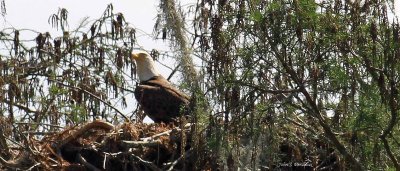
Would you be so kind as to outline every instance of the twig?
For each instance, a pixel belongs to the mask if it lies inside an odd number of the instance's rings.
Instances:
[[[86,124],[81,128],[67,137],[63,140],[61,142],[58,146],[59,147],[61,147],[78,138],[89,130],[92,129],[96,128],[100,128],[108,131],[114,129],[114,126],[111,124],[107,122],[99,120],[95,120],[95,121]]]
[[[77,157],[80,163],[89,168],[89,170],[98,171],[102,171],[90,163],[86,161],[80,153],[79,154],[78,152]]]
[[[154,136],[144,138],[140,138],[140,140],[146,142],[154,140],[154,139],[162,136],[169,135],[172,131],[173,130],[169,130],[158,134],[152,135]]]
[[[270,89],[266,89],[262,87],[257,85],[251,84],[238,80],[236,81],[227,81],[228,85],[230,83],[235,84],[239,84],[243,86],[248,86],[246,87],[252,88],[256,90],[260,91],[264,93],[275,94],[279,94],[294,93],[298,93],[299,91],[299,89],[289,89],[285,90],[277,89],[276,90]]]
[[[181,65],[180,64],[178,65],[174,68],[170,74],[167,79],[169,81],[176,72]]]
[[[5,166],[9,168],[20,169],[25,169],[33,165],[33,161],[29,158],[29,154],[26,152],[24,152],[20,157],[9,161],[6,160],[0,156],[0,164]]]
[[[315,135],[316,135],[316,132],[311,128],[307,126],[306,125],[306,124],[302,124],[290,118],[284,118],[288,121],[291,122],[296,125],[310,132]],[[300,120],[302,123],[305,123],[303,122]]]
[[[5,157],[7,157],[11,156],[10,150],[6,139],[6,135],[5,137],[4,134],[3,127],[0,127],[0,132],[1,130],[0,137],[0,147],[2,150]]]
[[[79,90],[84,92],[95,98],[111,108],[121,115],[126,121],[127,121],[131,120],[124,114],[112,105],[109,103],[105,101],[99,97],[88,91],[79,87],[77,87],[65,84],[63,82],[56,80],[50,79],[48,80],[53,81],[59,83],[61,85],[71,88]]]
[[[145,147],[153,147],[157,146],[161,144],[161,141],[159,140],[154,140],[150,141],[122,141],[122,142],[124,146],[124,147],[129,148],[135,148],[144,146]]]
[[[111,153],[103,152],[104,156],[103,163],[103,168],[106,168],[106,165],[108,157],[109,156],[115,157],[121,154],[125,154],[122,152]]]
[[[0,163],[5,166],[9,168],[16,168],[20,165],[19,164],[12,161],[8,161],[3,158],[0,156]]]
[[[172,171],[173,169],[179,162],[180,161],[185,157],[186,157],[190,156],[192,149],[187,151],[186,152],[173,162],[171,164],[168,170],[168,171]]]
[[[60,128],[65,128],[62,126],[52,124],[42,123],[36,123],[22,122],[16,122],[13,124],[19,124],[34,125],[40,125],[53,127]]]
[[[35,164],[26,170],[29,171],[40,165],[41,165],[41,163],[37,163]]]
[[[161,136],[167,135],[171,135],[170,134],[173,130],[177,131],[181,131],[182,130],[178,127],[175,128],[171,130],[166,131],[158,134],[152,135],[154,136],[144,138],[140,138],[141,141],[152,141],[152,140]],[[190,123],[186,124],[184,127],[185,129],[190,127],[191,126],[193,125]]]
[[[49,132],[44,132],[30,131],[25,131],[21,133],[23,134],[38,135],[46,135],[59,133],[55,131]]]
[[[161,169],[156,166],[156,165],[151,162],[144,160],[141,158],[137,156],[133,155],[130,155],[139,161],[140,162],[144,164],[150,168],[151,169],[155,171],[161,171]]]
[[[11,103],[9,100],[3,99],[0,101],[9,105],[12,105],[19,108],[20,109],[25,111],[29,113],[33,113],[38,114],[41,112],[33,110],[26,106],[16,103]]]

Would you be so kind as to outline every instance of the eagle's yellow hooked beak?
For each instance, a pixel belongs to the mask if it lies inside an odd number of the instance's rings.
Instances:
[[[137,53],[131,53],[131,59],[134,60],[139,59],[139,54]]]

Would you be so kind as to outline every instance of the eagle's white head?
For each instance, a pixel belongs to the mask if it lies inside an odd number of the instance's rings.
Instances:
[[[135,60],[137,65],[136,64],[137,69],[137,73],[140,81],[146,81],[155,76],[159,76],[160,75],[158,71],[155,67],[154,61],[153,59],[147,52],[143,51],[140,51],[136,52],[132,52],[131,54],[131,58]]]

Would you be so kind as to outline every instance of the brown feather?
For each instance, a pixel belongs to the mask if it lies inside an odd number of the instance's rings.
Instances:
[[[188,115],[189,96],[180,91],[170,84],[166,79],[161,76],[156,76],[148,80],[141,82],[136,88],[134,93],[137,100],[144,110],[145,113],[155,122],[163,122],[168,123],[174,121],[174,117],[175,118],[181,115]]]

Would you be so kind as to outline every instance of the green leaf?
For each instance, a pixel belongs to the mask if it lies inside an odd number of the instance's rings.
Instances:
[[[262,21],[263,17],[262,13],[259,11],[253,11],[255,12],[251,13],[250,18],[251,20],[257,23]]]

